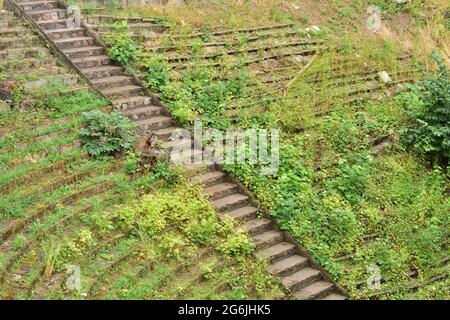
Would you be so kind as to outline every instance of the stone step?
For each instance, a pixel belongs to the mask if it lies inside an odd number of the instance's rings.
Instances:
[[[269,273],[279,276],[287,276],[307,266],[308,266],[309,262],[307,258],[302,256],[296,255],[292,255],[269,266]]]
[[[93,56],[78,58],[71,59],[74,64],[81,69],[88,68],[98,67],[107,65],[111,65],[111,61],[109,57],[105,55],[101,55],[97,56]]]
[[[122,71],[122,67],[109,65],[111,66],[106,66],[90,68],[81,69],[84,75],[85,74],[87,78],[92,79],[96,79],[113,76],[121,75],[123,70]]]
[[[45,31],[59,29],[63,29],[67,28],[67,19],[56,19],[54,20],[40,21],[36,23]]]
[[[0,11],[0,22],[4,22],[6,23],[15,19],[14,14],[12,11]]]
[[[86,93],[90,91],[90,87],[88,85],[84,84],[81,84],[76,86],[71,86],[64,92],[68,94],[79,93]]]
[[[102,47],[98,46],[88,46],[84,47],[76,48],[71,48],[62,50],[63,52],[67,56],[71,59],[76,59],[85,57],[94,56],[104,55],[105,51]]]
[[[94,46],[96,40],[92,37],[76,37],[72,38],[68,38],[53,40],[60,49],[64,49],[77,48],[89,46]]]
[[[28,13],[36,22],[49,21],[55,21],[60,20],[64,18],[67,18],[67,10],[65,9],[60,9],[56,8],[54,9],[38,10],[28,11]]]
[[[126,85],[128,86],[120,87],[116,87],[104,89],[101,91],[107,96],[115,99],[119,98],[123,98],[135,96],[143,95],[143,91],[142,87],[134,85]]]
[[[157,106],[149,105],[151,106],[147,106],[141,107],[128,109],[123,113],[127,116],[132,120],[134,121],[148,119],[152,117],[157,116],[162,114],[162,108]]]
[[[322,278],[321,272],[315,269],[308,267],[306,267],[292,274],[281,279],[282,284],[290,291],[295,292],[300,290],[306,287]]]
[[[192,140],[181,139],[177,139],[175,140],[171,140],[164,142],[165,149],[168,151],[172,151],[175,147],[182,148],[191,148],[193,143]]]
[[[134,34],[140,34],[146,36],[153,36],[163,32],[167,30],[168,26],[154,24],[146,23],[131,23],[133,24],[128,24],[128,30]],[[113,25],[99,25],[95,27],[96,31],[100,34],[104,34],[110,31],[112,26]]]
[[[128,76],[114,76],[112,77],[108,77],[104,78],[96,79],[92,81],[99,89],[104,89],[116,87],[121,87],[129,85],[133,83],[133,78]],[[75,62],[76,59],[71,60]]]
[[[41,58],[49,55],[49,50],[45,48],[36,47],[34,48],[27,48],[9,49],[0,51],[0,59],[6,59],[4,60],[12,59],[16,59],[37,58],[37,57]]]
[[[160,140],[165,141],[166,141],[172,137],[178,130],[178,128],[174,127],[169,127],[167,128],[166,128],[154,131],[154,133]]]
[[[17,72],[18,71],[26,69],[29,71],[31,69],[38,68],[55,64],[55,59],[52,57],[48,57],[45,59],[28,58],[22,59],[12,60],[8,60],[3,64],[6,68],[11,69],[12,69]]]
[[[34,38],[25,38],[27,39],[21,38],[0,38],[0,50],[16,49],[21,48],[36,46],[40,44],[38,39],[33,37]]]
[[[213,201],[213,205],[221,212],[233,210],[247,205],[249,201],[249,197],[245,195],[236,193],[238,194],[236,194],[230,195],[220,199]]]
[[[181,152],[175,151],[177,152],[170,152],[170,160],[173,164],[178,165],[182,164],[184,165],[191,164],[195,163],[195,157],[199,157],[200,161],[201,159],[202,161],[203,151],[199,149],[194,149],[190,147],[186,150],[180,150]]]
[[[24,79],[24,81],[29,81],[30,77],[33,79],[41,78],[45,78],[49,76],[54,76],[59,75],[66,74],[67,71],[65,69],[55,65],[48,65],[42,68],[40,67],[33,69],[32,73],[30,75],[30,70],[19,70],[15,72],[14,76],[16,77],[20,77]]]
[[[173,122],[173,121],[171,117],[163,116],[156,116],[151,118],[143,120],[139,120],[134,123],[142,130],[150,130],[152,131],[166,128],[171,126]]]
[[[319,300],[347,300],[347,297],[344,296],[337,293],[331,293],[322,298]]]
[[[28,30],[24,28],[20,27],[0,27],[0,38],[19,37],[23,36],[27,34],[28,34]]]
[[[213,164],[207,164],[209,165],[203,164],[188,164],[184,167],[188,177],[192,178],[196,178],[195,177],[205,173],[208,172],[214,171],[215,167],[215,165]]]
[[[135,17],[131,17],[125,18],[117,17],[105,14],[97,14],[99,15],[91,16],[87,17],[88,22],[92,24],[110,24],[126,20],[130,25],[137,23],[155,24],[158,23],[158,20],[153,18]]]
[[[67,74],[69,75],[55,75],[53,76],[51,75],[47,77],[38,79],[38,80],[31,81],[24,83],[24,88],[31,89],[35,89],[41,87],[46,84],[50,83],[54,83],[56,81],[65,85],[72,86],[70,87],[76,86],[79,82],[78,76],[77,75],[73,75]]]
[[[322,281],[317,281],[313,283],[294,293],[295,297],[300,300],[307,300],[320,299],[320,298],[325,296],[334,290],[334,284],[330,282],[321,280]]]
[[[296,248],[294,244],[286,242],[281,242],[273,246],[260,250],[256,252],[256,256],[262,259],[266,259],[271,263],[275,263],[283,259],[294,254]]]
[[[274,230],[270,230],[263,233],[256,235],[252,237],[254,243],[257,249],[269,248],[283,241],[283,236],[282,232]]]
[[[46,0],[44,1],[27,1],[17,3],[22,7],[24,11],[28,12],[29,11],[55,9],[53,8],[58,8],[58,2],[55,0]]]
[[[57,28],[46,30],[45,32],[51,39],[56,40],[70,38],[76,38],[85,37],[86,35],[86,29],[82,28],[78,28],[70,29],[66,27],[67,28]]]
[[[221,171],[210,171],[212,172],[207,172],[201,175],[196,177],[193,179],[194,183],[198,183],[202,184],[205,188],[218,184],[224,181],[226,177],[225,173]]]
[[[123,112],[127,110],[152,105],[152,98],[145,96],[134,96],[136,97],[131,97],[114,100],[112,102],[114,107],[119,110]]]
[[[241,208],[239,208],[225,213],[228,215],[234,218],[239,220],[246,221],[255,218],[258,211],[258,209],[254,207],[250,206],[246,206]]]
[[[34,143],[47,142],[54,141],[54,140],[62,137],[66,137],[72,134],[73,134],[73,132],[72,128],[67,128],[69,129],[65,129],[52,133],[30,137],[30,140],[26,140],[21,142],[19,142],[13,146],[8,146],[1,149],[0,150],[0,154],[3,155],[8,153],[12,151],[12,152],[22,150],[24,150],[28,148]]]
[[[227,182],[223,182],[207,188],[204,190],[207,195],[209,195],[212,200],[216,200],[232,194],[238,192],[238,187],[236,184]]]
[[[265,218],[257,218],[252,220],[247,221],[244,225],[244,227],[251,236],[255,236],[264,233],[268,231],[275,226],[272,220]]]

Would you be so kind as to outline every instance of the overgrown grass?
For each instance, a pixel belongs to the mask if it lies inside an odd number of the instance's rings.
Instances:
[[[448,63],[448,49],[445,43],[449,35],[441,15],[449,5],[439,0],[430,2],[410,1],[402,5],[387,0],[324,1],[321,8],[312,8],[303,1],[296,10],[294,2],[264,1],[252,3],[237,1],[171,7],[159,6],[135,7],[115,14],[148,16],[166,15],[171,25],[177,26],[161,38],[140,42],[139,38],[129,39],[142,49],[137,56],[146,57],[149,64],[131,64],[138,72],[142,70],[151,89],[158,92],[179,120],[186,125],[200,117],[213,127],[224,128],[231,126],[258,128],[282,127],[280,170],[273,176],[261,176],[258,165],[227,165],[226,169],[239,178],[253,191],[283,228],[291,232],[337,280],[347,288],[353,297],[369,296],[374,293],[361,286],[370,274],[368,267],[377,264],[386,280],[381,290],[404,290],[394,296],[426,298],[440,295],[441,284],[429,286],[424,281],[442,271],[441,260],[448,255],[445,245],[448,234],[448,175],[446,168],[430,167],[422,158],[411,154],[399,143],[399,129],[409,120],[404,108],[388,95],[372,95],[373,91],[393,93],[403,85],[381,86],[378,72],[387,71],[395,81],[411,81],[420,77],[416,65],[429,71],[434,68],[429,59],[432,49],[439,48]],[[247,49],[255,45],[263,48],[273,44],[274,40],[259,40],[254,44],[248,42],[248,35],[235,32],[231,37],[214,37],[214,31],[285,22],[297,22],[301,27],[313,20],[322,30],[315,38],[326,40],[327,48],[316,52],[314,58],[302,61],[294,68],[284,68],[281,75],[290,77],[286,82],[270,84],[261,81],[258,71],[269,71],[256,65],[241,66],[254,56],[244,51],[235,56],[225,54],[214,59],[212,68],[206,56],[211,53],[210,43],[226,42],[223,47]],[[368,4],[380,6],[384,26],[378,35],[370,34],[366,28]],[[227,89],[228,81],[241,71],[246,81],[234,83],[240,89],[230,95]],[[410,270],[418,271],[418,283],[424,282],[419,290],[407,290]],[[145,51],[145,45],[172,48],[166,53]],[[172,62],[170,57],[187,57],[188,62]],[[186,36],[195,31],[202,35],[191,39]],[[172,39],[176,35],[184,36],[179,41]],[[402,23],[404,31],[396,27],[396,23]],[[284,40],[281,32],[276,40]],[[366,101],[375,98],[385,101]],[[239,14],[228,14],[239,9]],[[226,7],[226,11],[216,10]]]
[[[427,70],[434,69],[428,54],[435,48],[439,48],[448,64],[448,33],[442,13],[449,7],[443,0],[411,1],[401,5],[390,1],[342,0],[321,2],[321,7],[306,2],[265,0],[256,2],[240,1],[212,2],[173,7],[159,6],[142,6],[106,11],[118,16],[143,16],[170,23],[172,27],[165,36],[148,41],[129,35],[127,24],[112,29],[109,39],[111,57],[132,67],[172,110],[174,116],[187,125],[200,116],[210,126],[223,129],[233,125],[242,128],[265,128],[278,127],[282,129],[280,169],[274,176],[262,176],[257,165],[227,165],[226,169],[249,187],[282,227],[293,235],[338,282],[346,287],[353,298],[366,298],[378,292],[380,298],[448,299],[448,279],[430,284],[426,281],[449,270],[442,262],[448,255],[448,213],[450,209],[447,168],[433,167],[421,157],[410,153],[399,142],[399,130],[409,118],[403,107],[388,95],[378,96],[383,101],[356,94],[357,102],[348,102],[352,91],[380,85],[378,72],[386,71],[396,80],[419,77],[415,70],[415,63]],[[102,205],[85,219],[81,231],[47,237],[40,250],[45,249],[46,277],[63,272],[68,264],[80,264],[85,272],[82,292],[69,292],[61,286],[48,292],[48,297],[83,298],[86,289],[98,297],[143,299],[156,298],[272,298],[278,295],[273,279],[267,276],[264,264],[250,259],[251,244],[243,233],[234,233],[234,224],[220,222],[198,188],[176,178],[171,169],[161,164],[155,171],[133,182],[121,176],[116,179],[116,190],[123,200],[135,199],[105,214]],[[226,37],[214,37],[214,31],[296,22],[297,37],[326,41],[326,47],[317,49],[312,58],[299,57],[294,68],[287,67],[292,61],[281,59],[263,66],[247,62],[266,53],[263,49],[288,39],[282,31],[265,40],[250,41],[250,34],[235,32]],[[87,96],[59,97],[50,105],[54,118],[96,108]],[[378,36],[369,34],[365,28],[368,4],[378,5],[382,11],[384,27]],[[379,291],[368,290],[365,284],[372,266],[378,266],[384,281]],[[292,76],[285,82],[264,83],[261,74],[273,71],[275,65],[282,69],[275,76]],[[116,243],[101,249],[96,248],[113,234],[128,235]],[[312,35],[302,30],[309,24],[320,24],[321,32]],[[5,171],[1,179],[6,181],[25,172],[22,166],[11,175]],[[205,55],[229,49],[239,51],[209,59]],[[14,114],[1,120],[4,125],[22,121]],[[153,52],[148,46],[174,47],[173,51]],[[141,199],[135,190],[139,188],[152,194]],[[198,31],[200,36],[175,40],[177,35],[187,36]],[[225,270],[221,268],[230,258],[238,261]],[[125,259],[109,270],[108,265],[121,258]],[[398,58],[410,54],[412,59],[401,62]],[[394,91],[391,86],[383,86],[380,91]],[[253,54],[245,50],[257,47],[259,52]],[[60,107],[67,103],[74,106],[67,110]],[[176,61],[176,57],[189,57],[187,61]],[[216,52],[210,48],[211,43],[220,48]],[[109,288],[108,293],[102,292],[102,284]],[[201,257],[199,252],[214,247]],[[312,45],[302,45],[301,49],[312,49]],[[408,288],[412,283],[420,286],[416,289]]]

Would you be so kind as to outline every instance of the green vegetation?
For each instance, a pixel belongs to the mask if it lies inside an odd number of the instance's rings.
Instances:
[[[79,131],[81,142],[88,153],[92,156],[99,157],[110,156],[122,151],[130,150],[134,144],[135,127],[134,123],[121,113],[113,111],[113,112],[106,113],[98,111],[91,111],[82,114],[82,118],[81,121],[83,126]]]
[[[196,68],[194,67],[183,72],[181,76],[180,82],[174,82],[168,85],[159,87],[162,93],[162,100],[173,110],[173,115],[179,119],[184,124],[192,123],[200,114],[205,125],[217,128],[224,129],[231,125],[226,112],[233,99],[240,95],[245,85],[245,73],[238,71],[231,72],[222,80],[214,80],[217,75],[210,68]]]
[[[111,58],[130,67],[167,106],[181,123],[189,127],[196,118],[213,128],[281,128],[279,172],[262,176],[260,164],[225,165],[225,169],[248,187],[278,224],[304,246],[313,257],[354,299],[448,299],[449,159],[449,32],[442,14],[449,6],[444,0],[412,1],[402,4],[381,0],[325,0],[319,9],[313,1],[256,1],[227,1],[175,6],[136,6],[104,9],[117,17],[141,16],[154,19],[149,29],[168,26],[160,36],[136,32],[134,23],[122,21],[111,24],[104,36]],[[71,89],[53,82],[44,90],[16,90],[11,112],[0,113],[0,191],[0,235],[5,241],[0,246],[0,298],[123,299],[270,299],[284,296],[276,279],[268,275],[266,262],[252,257],[253,244],[233,220],[221,221],[199,186],[191,184],[180,172],[161,161],[155,167],[143,166],[140,152],[132,150],[134,129],[129,120],[118,112],[102,113],[107,103],[90,92],[67,92]],[[383,28],[377,36],[366,30],[368,4],[379,5],[383,16]],[[67,287],[67,268],[80,265],[82,288],[74,291]],[[382,278],[381,288],[371,289],[366,285],[374,266],[379,268]],[[433,51],[440,52],[439,71],[431,57]],[[4,65],[0,70],[0,79],[12,73]],[[127,154],[125,159],[110,157],[122,152]]]
[[[176,8],[136,7],[117,15],[122,16],[152,16],[164,12],[173,28],[159,37],[129,36],[134,47],[140,48],[138,61],[128,63],[166,103],[181,123],[188,125],[200,117],[209,126],[222,129],[232,126],[243,128],[281,128],[283,132],[281,139],[280,170],[272,176],[263,176],[258,165],[225,165],[226,170],[240,179],[257,197],[284,230],[289,231],[354,298],[400,298],[441,299],[445,296],[445,280],[428,283],[430,279],[446,279],[448,255],[448,169],[443,158],[448,158],[448,71],[448,49],[444,41],[449,38],[440,16],[447,6],[438,0],[428,5],[416,0],[399,5],[391,1],[355,1],[327,1],[320,10],[304,5],[300,11],[288,2],[283,7],[276,2],[253,4],[250,11],[246,3],[228,3],[180,6]],[[379,5],[384,19],[385,29],[379,35],[365,34],[366,10],[369,4]],[[366,284],[372,265],[379,266],[383,281],[379,290],[367,289]],[[440,71],[435,72],[429,58],[434,49],[440,50],[445,57],[440,63]],[[267,31],[251,31],[252,27],[287,22],[298,24]],[[407,24],[409,32],[400,34],[395,25],[400,21]],[[387,71],[392,81],[382,84],[380,71]],[[441,166],[430,166],[423,154],[432,156]],[[305,23],[318,24],[321,31],[303,29]],[[240,10],[239,14],[223,16],[218,8],[227,7],[226,13]],[[420,75],[417,66],[434,76]],[[420,152],[411,154],[407,145]]]
[[[149,88],[149,89],[157,91],[166,86],[169,80],[169,75],[170,67],[164,63],[164,58],[156,56],[152,58],[147,58],[144,63],[147,73],[146,82]]]
[[[439,65],[439,71],[432,77],[420,82],[409,92],[404,94],[399,98],[407,109],[411,119],[411,125],[403,130],[402,134],[407,145],[411,146],[415,150],[421,153],[427,154],[439,163],[444,163],[444,168],[448,163],[450,155],[450,76],[447,68],[443,61],[437,58]]]
[[[85,298],[124,299],[216,299],[277,298],[283,295],[276,281],[265,272],[267,264],[251,257],[253,246],[244,231],[236,231],[235,223],[231,220],[222,222],[200,188],[186,182],[182,176],[162,161],[156,167],[140,170],[140,154],[129,153],[125,162],[111,158],[89,159],[80,148],[64,151],[57,147],[53,150],[46,148],[48,153],[41,158],[16,163],[15,156],[38,149],[36,142],[40,136],[58,134],[75,132],[89,119],[94,118],[85,129],[92,128],[102,134],[107,133],[98,128],[109,128],[108,133],[114,133],[118,123],[101,112],[105,102],[93,94],[81,93],[66,95],[41,97],[41,107],[33,112],[18,110],[3,117],[19,128],[2,137],[2,159],[10,159],[7,166],[2,167],[0,177],[3,196],[0,202],[1,236],[10,238],[11,242],[4,242],[0,248],[0,298],[12,298],[81,299]],[[66,272],[71,265],[80,265],[82,278],[82,290],[74,291],[67,287]],[[39,126],[39,130],[30,131],[28,127],[21,128],[28,120]],[[46,146],[59,145],[63,141],[49,138]],[[64,120],[62,124],[43,123],[44,119]],[[6,148],[23,143],[24,151]],[[24,267],[31,271],[25,275],[19,270]],[[75,114],[80,114],[85,120],[78,122]],[[96,108],[86,116],[82,111]],[[59,108],[62,101],[65,109]]]
[[[195,299],[262,299],[280,298],[284,295],[275,279],[266,273],[266,262],[255,259],[251,254],[253,246],[245,232],[238,230],[234,221],[221,221],[200,187],[186,182],[182,175],[163,161],[151,166],[143,163],[141,153],[132,150],[135,128],[128,118],[118,112],[108,112],[107,102],[81,85],[65,85],[55,79],[26,90],[28,83],[41,79],[34,72],[16,77],[19,90],[14,93],[14,99],[6,102],[9,108],[0,112],[0,238],[0,299],[7,299]],[[74,265],[81,267],[81,290],[71,290],[68,272]],[[16,76],[16,70],[7,66],[2,69],[2,77]],[[119,152],[128,152],[125,160],[113,157]],[[151,77],[155,78],[158,69],[152,69]]]
[[[128,32],[128,24],[125,22],[118,22],[112,25],[111,32],[105,37],[105,41],[109,46],[108,54],[111,58],[123,64],[127,64],[136,60],[138,50],[131,38]]]

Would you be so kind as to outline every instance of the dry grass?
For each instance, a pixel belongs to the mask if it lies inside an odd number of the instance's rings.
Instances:
[[[209,30],[242,28],[291,22],[302,28],[312,25],[318,25],[328,33],[331,40],[341,41],[345,37],[366,40],[372,39],[377,43],[385,42],[396,46],[399,53],[413,53],[418,57],[418,61],[426,61],[433,49],[439,49],[449,62],[450,52],[450,34],[443,14],[450,8],[447,0],[433,0],[425,2],[417,0],[411,0],[400,12],[393,12],[392,5],[389,1],[377,0],[325,0],[321,2],[301,0],[217,0],[215,1],[189,1],[183,5],[159,5],[133,6],[114,12],[120,16],[163,17],[170,21],[175,33],[188,33],[195,29]],[[383,27],[379,35],[374,36],[368,32],[366,25],[367,16],[366,9],[371,2],[382,6],[383,14]]]

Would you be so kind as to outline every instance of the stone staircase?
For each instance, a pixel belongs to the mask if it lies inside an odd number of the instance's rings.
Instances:
[[[21,79],[22,84],[25,89],[35,89],[54,81],[75,87],[80,86],[76,89],[83,89],[79,82],[79,77],[75,74],[70,74],[63,68],[58,67],[55,58],[51,56],[49,51],[33,33],[30,29],[26,26],[10,11],[0,11],[0,66],[5,80]]]
[[[58,6],[58,1],[15,1],[36,22],[43,32],[55,42],[58,48],[90,81],[93,86],[111,100],[114,107],[122,112],[135,122],[140,133],[150,132],[158,136],[170,150],[175,144],[170,138],[177,128],[167,109],[141,86],[134,76],[127,74],[122,66],[110,60],[104,47],[86,27],[68,29],[65,24],[66,10]],[[256,256],[269,260],[269,271],[273,274],[279,276],[283,285],[298,299],[315,299],[338,300],[346,299],[345,293],[306,255],[304,250],[296,244],[278,228],[276,222],[268,217],[259,217],[257,208],[252,198],[239,183],[222,171],[218,165],[198,166],[189,164],[186,169],[193,174],[194,180],[203,184],[214,205],[222,215],[228,215],[240,220],[253,239],[256,249]],[[191,156],[202,151],[196,149]]]
[[[152,130],[158,135],[170,135],[175,129],[171,118],[163,108],[154,104],[153,99],[145,95],[144,89],[138,85],[133,77],[126,74],[125,69],[108,58],[105,48],[99,44],[95,38],[89,35],[87,28],[83,27],[68,29],[66,25],[67,13],[65,9],[59,8],[57,1],[35,1],[31,2],[17,1],[17,4],[21,6],[55,44],[58,48],[90,81],[100,91],[110,100],[115,108],[121,111],[135,121],[139,131]]]
[[[239,183],[222,171],[216,165],[208,168],[206,172],[197,175],[194,179],[204,185],[204,189],[221,215],[226,215],[237,219],[253,240],[256,250],[256,257],[269,260],[269,272],[279,277],[284,287],[292,293],[295,298],[303,300],[308,299],[342,300],[346,299],[344,293],[317,268],[309,258],[302,254],[303,250],[289,239],[279,228],[274,220],[267,216],[259,216],[259,211],[251,196],[246,193]]]

